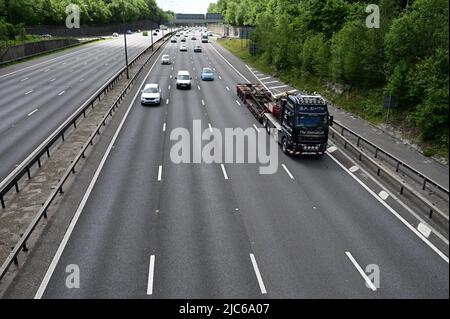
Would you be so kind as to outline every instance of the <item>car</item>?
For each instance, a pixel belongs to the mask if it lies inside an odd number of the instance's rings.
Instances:
[[[160,30],[158,29],[156,29],[155,32],[160,32]]]
[[[173,37],[171,39],[171,43],[177,43],[177,39]]]
[[[170,56],[168,54],[164,54],[162,57],[162,64],[172,64]]]
[[[181,41],[182,42],[186,42],[186,38],[182,38]]]
[[[194,34],[191,38],[191,40],[197,40],[197,39]]]
[[[205,67],[202,69],[201,78],[203,81],[214,81],[214,73],[212,69],[207,67]]]
[[[130,30],[126,30],[128,31],[126,33],[130,35],[131,34],[132,34],[134,33]]]
[[[176,88],[179,89],[184,88],[191,89],[191,82],[192,78],[189,73],[189,71],[184,70],[180,70],[175,78],[176,80]]]
[[[153,35],[156,36],[159,34],[156,32],[154,32]]]
[[[149,104],[153,104],[160,105],[161,103],[161,90],[158,84],[152,83],[148,83],[150,84],[146,84],[144,88],[141,92],[141,104],[144,105]]]
[[[198,45],[197,44],[194,48],[194,52],[202,52],[202,47]]]
[[[210,37],[214,36],[213,35],[213,33],[211,31],[206,34]]]
[[[180,48],[181,53],[182,52],[186,52],[187,50],[187,49],[186,45],[181,45]]]
[[[178,33],[177,32],[176,37],[180,37],[180,33]]]
[[[119,37],[119,35],[116,31],[115,34],[114,32],[112,36],[115,37]]]

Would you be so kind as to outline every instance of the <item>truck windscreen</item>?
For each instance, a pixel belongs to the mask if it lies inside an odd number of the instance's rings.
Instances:
[[[325,126],[327,123],[327,117],[324,115],[319,115],[315,116],[309,115],[299,115],[301,116],[297,116],[297,127],[306,127],[310,128],[319,127]]]

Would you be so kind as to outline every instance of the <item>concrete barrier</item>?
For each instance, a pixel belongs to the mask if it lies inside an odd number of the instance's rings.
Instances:
[[[43,53],[79,44],[81,42],[76,39],[56,39],[52,40],[47,40],[19,45],[9,47],[0,49],[0,64],[21,59],[26,57],[33,56],[37,54]]]

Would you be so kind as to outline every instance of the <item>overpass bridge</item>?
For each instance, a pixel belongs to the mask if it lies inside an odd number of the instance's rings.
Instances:
[[[222,14],[212,13],[209,13],[205,14],[176,14],[175,19],[173,22],[176,25],[202,25],[210,23],[222,23],[223,21],[223,16]]]

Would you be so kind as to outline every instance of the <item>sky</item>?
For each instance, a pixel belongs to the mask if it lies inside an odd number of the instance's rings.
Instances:
[[[217,1],[215,0],[157,0],[158,6],[164,10],[170,10],[176,13],[196,13],[203,14],[207,12],[207,9],[210,3]]]

